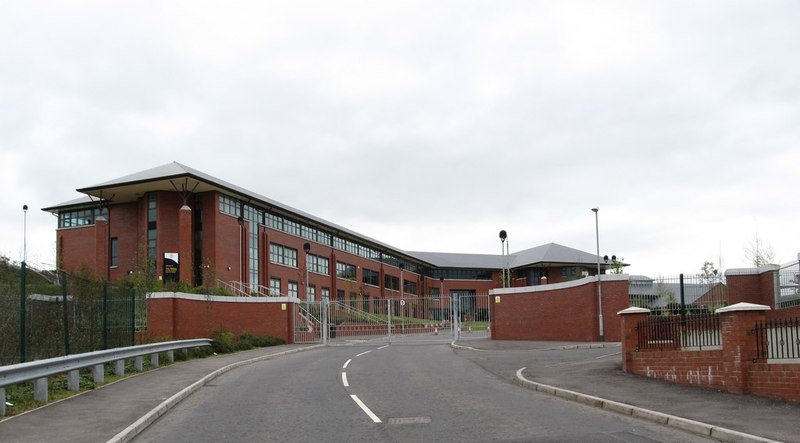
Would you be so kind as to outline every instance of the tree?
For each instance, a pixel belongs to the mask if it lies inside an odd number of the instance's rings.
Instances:
[[[771,245],[765,242],[759,237],[758,233],[756,233],[753,240],[748,247],[745,248],[745,258],[757,268],[769,264],[775,263],[774,251]]]
[[[618,260],[615,255],[612,258],[612,267],[613,265],[612,272],[614,274],[622,274],[624,270],[624,264],[623,262],[624,258],[620,257]]]
[[[715,283],[720,281],[720,274],[718,270],[712,261],[705,261],[701,268],[701,272],[700,277],[703,282],[708,283]]]

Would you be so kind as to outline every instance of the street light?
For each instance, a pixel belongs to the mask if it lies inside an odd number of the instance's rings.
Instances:
[[[27,226],[27,214],[28,206],[25,204],[22,209],[23,209],[24,216],[23,237],[23,263],[27,261],[27,240],[26,242],[27,235],[26,230],[27,232],[26,224]]]
[[[507,288],[506,287],[508,268],[508,256],[507,251],[508,251],[506,243],[507,237],[507,233],[504,229],[499,232],[499,237],[501,241],[501,255],[505,255],[505,267],[502,271],[502,282],[503,288]]]
[[[597,277],[598,309],[599,335],[600,341],[604,341],[604,328],[603,321],[602,298],[600,266],[599,229],[599,223],[598,218],[599,206],[591,209],[595,214],[597,258]]]
[[[307,242],[303,244],[303,249],[306,255],[305,258],[306,264],[305,266],[306,270],[305,274],[306,274],[305,278],[306,300],[310,302],[311,301],[310,296],[309,273],[309,254],[311,247],[310,243]]]
[[[20,285],[20,331],[19,338],[20,342],[19,346],[20,352],[20,362],[22,363],[26,362],[26,277],[27,273],[26,266],[27,253],[26,238],[27,212],[29,206],[23,205],[24,220],[23,233],[23,260],[20,267],[21,268]]]

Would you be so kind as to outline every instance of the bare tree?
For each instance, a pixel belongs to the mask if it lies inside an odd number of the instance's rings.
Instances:
[[[759,237],[758,233],[756,233],[753,240],[748,247],[745,248],[745,256],[748,261],[753,264],[754,267],[758,267],[774,263],[775,261],[774,251],[771,245]]]

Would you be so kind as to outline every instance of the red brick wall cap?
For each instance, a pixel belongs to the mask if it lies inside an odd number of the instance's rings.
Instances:
[[[772,309],[770,306],[750,303],[741,302],[733,305],[717,309],[715,312],[718,313],[734,312],[743,311],[764,311]]]
[[[637,307],[629,307],[623,310],[622,310],[617,313],[618,315],[635,314],[648,314],[652,311],[650,310],[645,308]]]

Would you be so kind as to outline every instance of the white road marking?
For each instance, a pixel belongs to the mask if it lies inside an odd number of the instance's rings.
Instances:
[[[344,363],[343,368],[344,369],[346,369],[351,361],[353,360],[351,359],[349,359]]]
[[[368,351],[366,351],[356,355],[355,357],[359,357],[369,353],[373,351],[370,350]]]
[[[381,423],[381,419],[372,412],[356,395],[351,395],[351,397],[362,410],[372,419],[374,423]]]
[[[389,346],[390,345],[385,345],[376,349],[380,350],[383,349]]]
[[[603,355],[594,358],[596,359],[600,359],[613,356],[621,355],[621,352],[615,352],[615,353]]]
[[[346,372],[342,372],[342,382],[344,386],[345,387],[349,387],[349,382],[348,384],[347,376]]]

